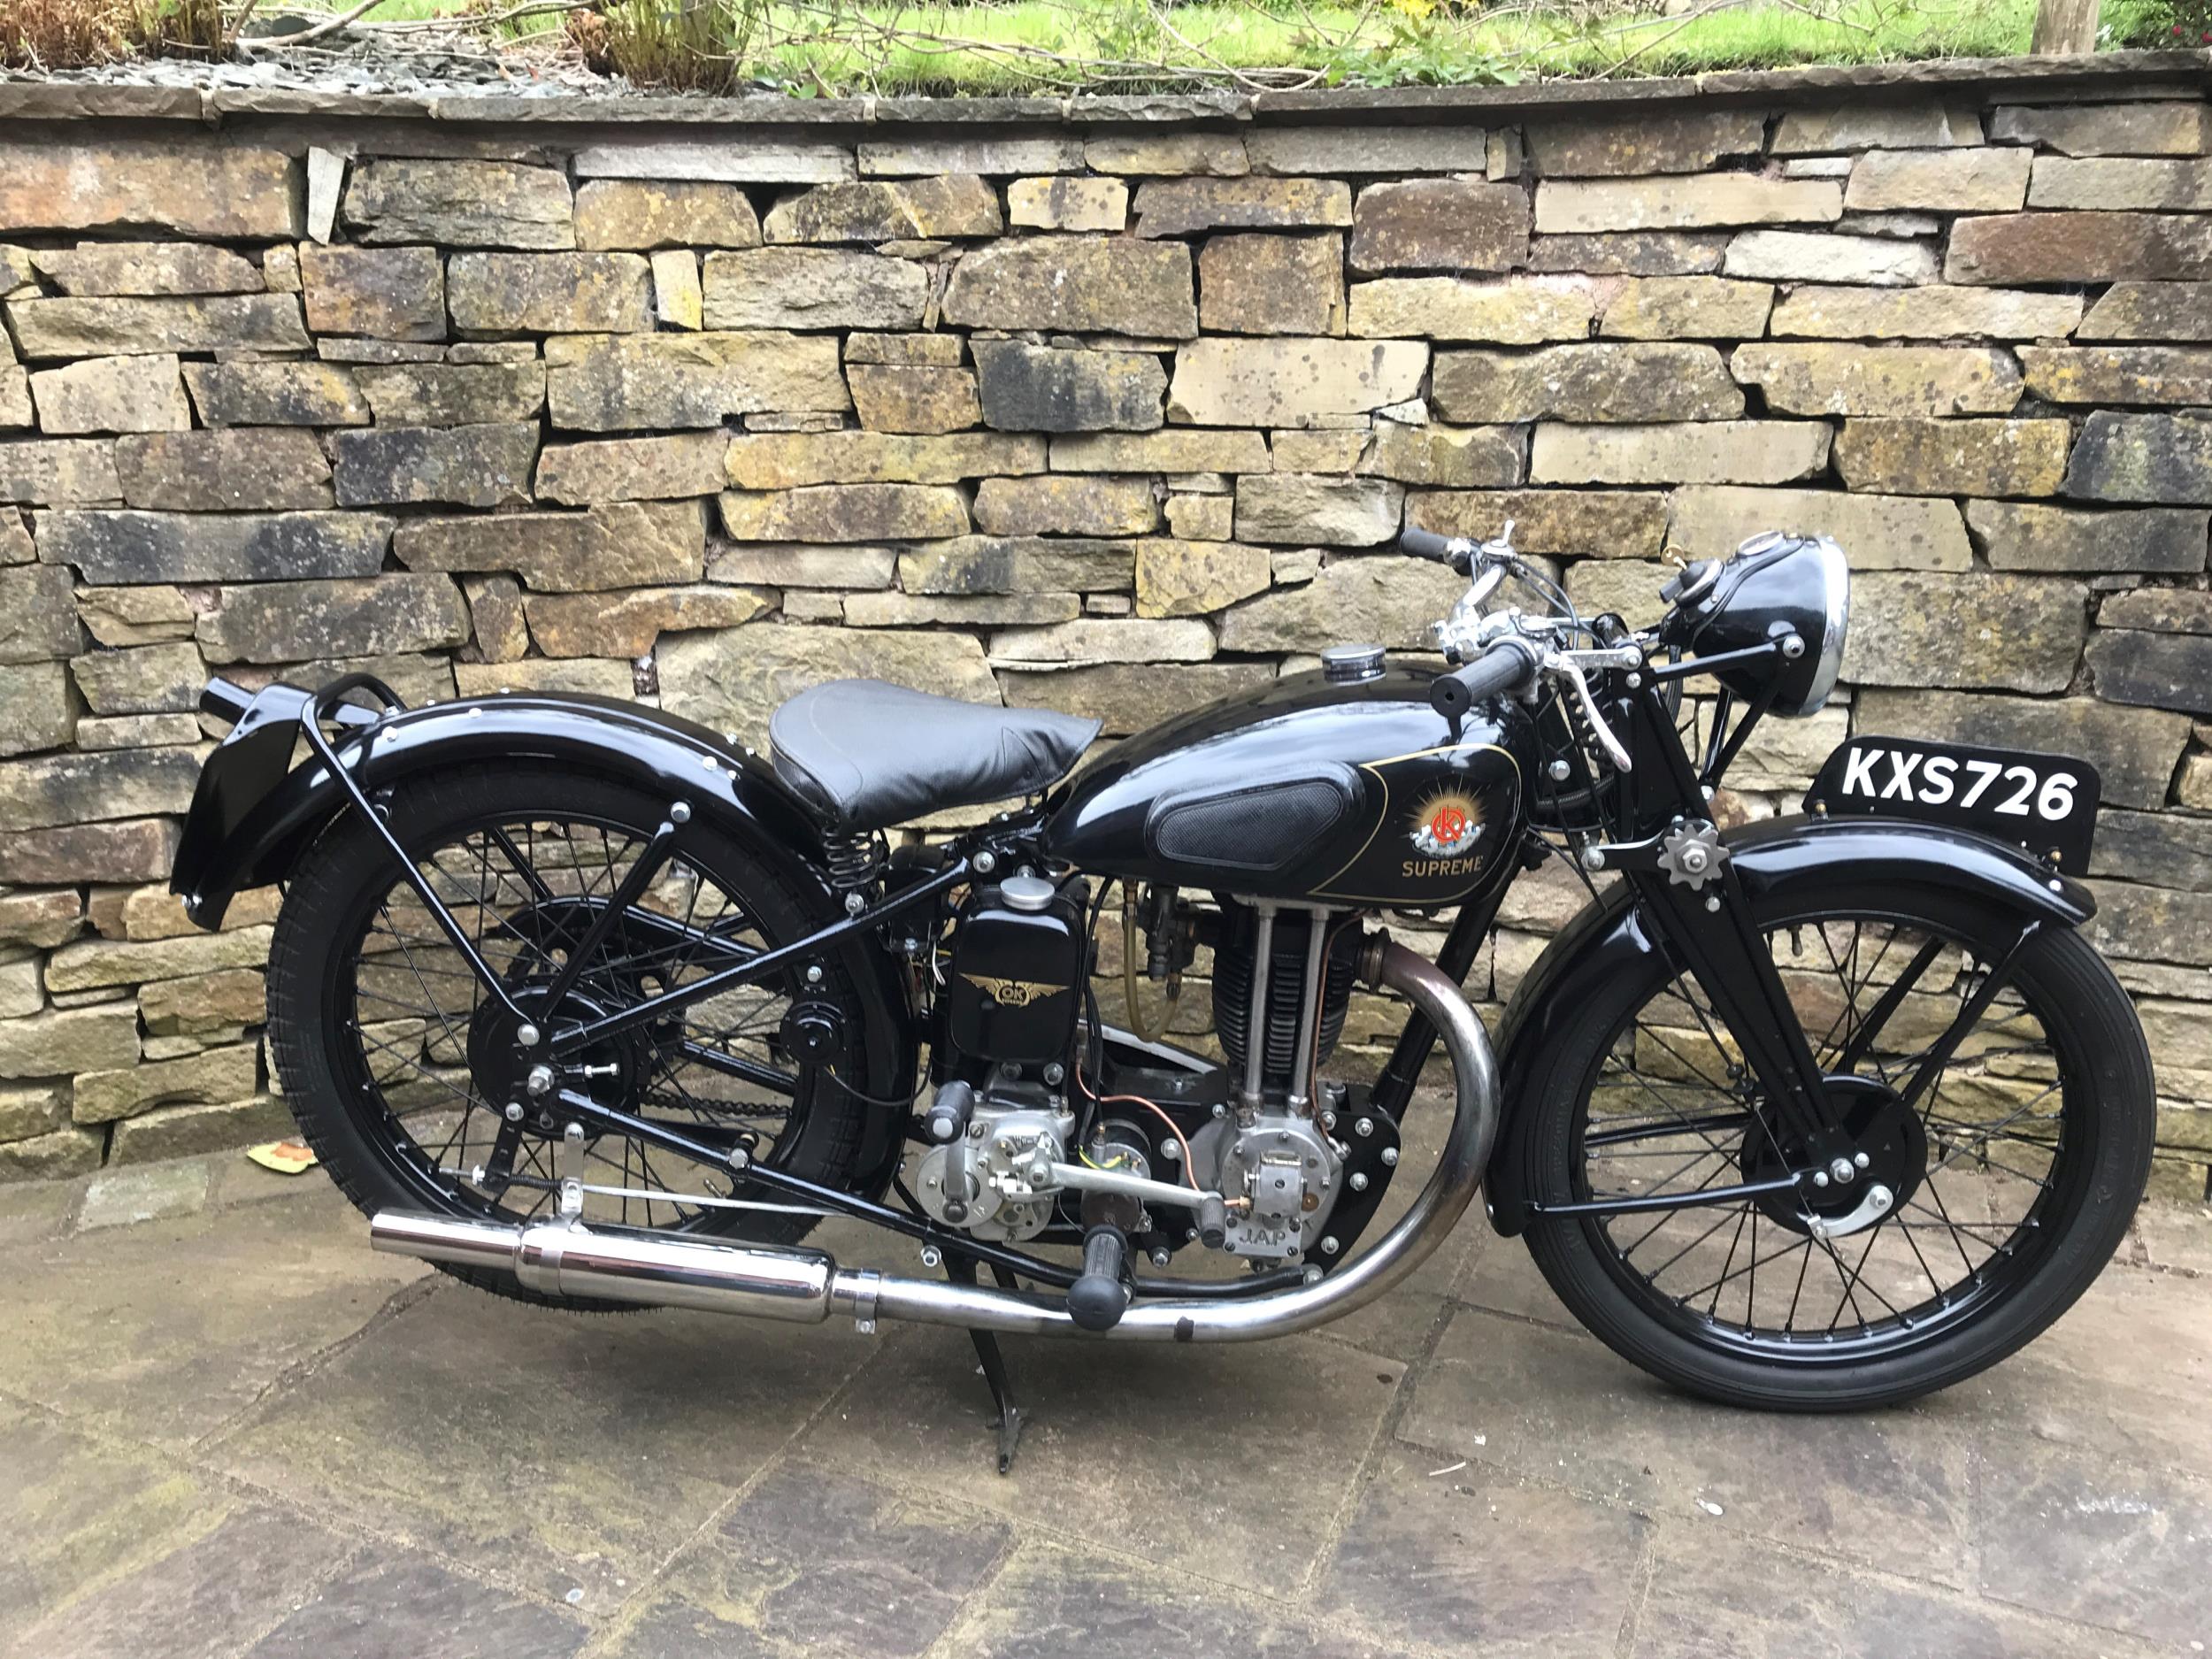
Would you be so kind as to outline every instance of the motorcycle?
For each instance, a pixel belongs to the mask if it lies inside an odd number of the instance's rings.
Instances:
[[[2155,1107],[2151,1064],[2128,997],[2080,932],[2099,780],[2085,760],[1860,733],[1829,757],[1799,814],[1721,828],[1715,797],[1757,725],[1818,712],[1837,682],[1849,605],[1847,561],[1830,540],[1769,534],[1673,574],[1656,626],[1585,616],[1509,540],[1478,543],[1407,531],[1403,551],[1453,565],[1471,586],[1436,631],[1444,672],[1363,646],[1171,719],[1072,772],[1100,723],[1056,711],[974,705],[864,679],[818,685],[780,707],[766,757],[668,712],[595,697],[506,693],[411,710],[365,673],[310,689],[210,685],[203,706],[234,725],[205,764],[173,872],[192,918],[213,928],[239,889],[285,883],[269,964],[269,1043],[282,1092],[324,1166],[371,1221],[371,1240],[502,1295],[566,1309],[687,1307],[799,1322],[902,1319],[969,1329],[996,1406],[1002,1472],[1022,1422],[996,1334],[1212,1343],[1298,1333],[1354,1311],[1407,1279],[1484,1192],[1492,1226],[1522,1238],[1563,1306],[1616,1352],[1668,1382],[1721,1402],[1799,1411],[1901,1402],[1978,1373],[2035,1337],[2082,1294],[2118,1246],[2147,1179]],[[1557,858],[1589,900],[1520,982],[1494,1045],[1462,989],[1517,875]],[[936,1279],[845,1266],[802,1240],[823,1217],[855,1217],[914,1242]],[[1357,983],[1409,1006],[1394,1049],[1372,1080],[1330,1073]],[[1417,1194],[1363,1249],[1410,1156],[1409,1115],[1444,1109],[1417,1087],[1441,1043],[1451,1111]],[[1179,995],[1204,955],[1220,1062],[1166,1041],[1141,1002]],[[1094,984],[1117,891],[1126,1028],[1102,1019]],[[1375,925],[1385,912],[1451,922],[1430,960]],[[894,826],[1010,800],[987,823],[931,839]]]

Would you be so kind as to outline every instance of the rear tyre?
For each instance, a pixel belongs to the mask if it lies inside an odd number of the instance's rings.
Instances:
[[[1898,1099],[1939,1033],[1962,1018],[1974,987],[2017,933],[2017,919],[1962,893],[1840,884],[1815,901],[1773,906],[1757,918],[1814,1050],[1869,1159],[1863,1174],[1801,1202],[1796,1193],[1662,1211],[1533,1220],[1525,1236],[1536,1264],[1574,1317],[1621,1356],[1670,1383],[1727,1404],[1793,1410],[1847,1409],[1899,1402],[1964,1380],[2039,1334],[2085,1291],[2119,1245],[2147,1180],[2155,1108],[2150,1059],[2130,1001],[2101,958],[2074,932],[2048,927],[2021,951],[2000,991],[1941,1071],[1909,1108]],[[1622,977],[1587,1002],[1531,1084],[1532,1190],[1561,1202],[1693,1191],[1752,1182],[1809,1165],[1744,1077],[1710,1002],[1666,962]],[[1847,1216],[1877,1177],[1898,1200],[1880,1219],[1841,1237],[1818,1237],[1809,1219]],[[1868,1018],[1916,964],[1921,964],[1876,1032]]]
[[[501,1076],[484,991],[369,827],[350,811],[334,821],[296,867],[275,930],[268,973],[273,1065],[303,1133],[339,1186],[365,1214],[389,1208],[513,1225],[553,1212],[565,1125],[512,1078]],[[545,990],[667,815],[668,802],[626,784],[533,762],[420,774],[396,787],[383,803],[388,826],[517,1001]],[[867,1031],[851,987],[833,968],[820,984],[803,984],[791,973],[718,995],[581,1055],[565,1085],[719,1146],[749,1146],[755,1160],[835,1187],[852,1181],[870,1108],[836,1079],[867,1078]],[[546,1010],[541,1025],[618,1011],[700,978],[736,952],[788,944],[819,926],[795,892],[736,840],[695,819],[666,866],[595,950],[566,1004]],[[725,1207],[731,1200],[772,1204],[774,1194],[626,1136],[591,1137],[582,1153],[586,1221],[780,1243],[801,1238],[817,1217],[785,1210]],[[799,999],[834,1013],[835,1045],[804,1077],[784,1044],[784,1018]],[[549,1302],[506,1275],[448,1267],[457,1277],[519,1301]],[[511,1099],[526,1109],[519,1125],[507,1120]]]

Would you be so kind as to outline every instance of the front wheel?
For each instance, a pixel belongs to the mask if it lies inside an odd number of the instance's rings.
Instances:
[[[1571,1312],[1617,1352],[1665,1380],[1725,1403],[1787,1409],[1843,1409],[1897,1402],[1948,1386],[1993,1365],[2043,1331],[2084,1292],[2118,1247],[2147,1179],[2155,1112],[2150,1057],[2130,1002],[2107,966],[2075,933],[2047,926],[2013,957],[1993,997],[1974,1016],[1975,992],[2018,933],[2018,919],[1963,893],[1839,884],[1816,898],[1772,902],[1755,919],[1857,1152],[1848,1179],[1711,1204],[1532,1221],[1525,1239],[1538,1266]],[[1689,1195],[1770,1180],[1809,1165],[1749,1078],[1710,1000],[1671,963],[1659,959],[1589,999],[1531,1085],[1533,1191],[1559,1202]],[[1914,1089],[1929,1052],[1956,1023],[1966,1028],[1951,1058]],[[1878,1213],[1864,1201],[1875,1184],[1884,1188]]]

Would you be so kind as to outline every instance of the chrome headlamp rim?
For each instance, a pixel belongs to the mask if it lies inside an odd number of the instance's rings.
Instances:
[[[1847,633],[1850,603],[1850,574],[1847,560],[1839,545],[1831,537],[1824,535],[1813,539],[1813,547],[1821,565],[1824,612],[1818,652],[1805,696],[1793,713],[1801,718],[1818,713],[1833,692],[1839,676]]]

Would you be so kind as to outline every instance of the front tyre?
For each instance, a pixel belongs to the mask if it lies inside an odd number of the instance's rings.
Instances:
[[[1690,1208],[1532,1220],[1525,1240],[1538,1267],[1576,1318],[1623,1356],[1667,1381],[1724,1403],[1784,1409],[1848,1409],[1901,1402],[1972,1377],[2039,1334],[2085,1290],[2118,1247],[2147,1179],[2155,1113],[2150,1057],[2130,1002],[2103,961],[2073,932],[2047,926],[2026,945],[1954,1055],[1908,1107],[1900,1097],[2018,932],[2018,919],[1965,893],[1839,883],[1816,899],[1772,900],[1755,919],[1864,1164],[1854,1182]],[[1657,959],[1641,974],[1624,974],[1584,1005],[1530,1083],[1532,1191],[1556,1202],[1688,1194],[1757,1181],[1809,1165],[1766,1106],[1702,990]],[[1875,1179],[1897,1197],[1886,1214],[1834,1236]]]

